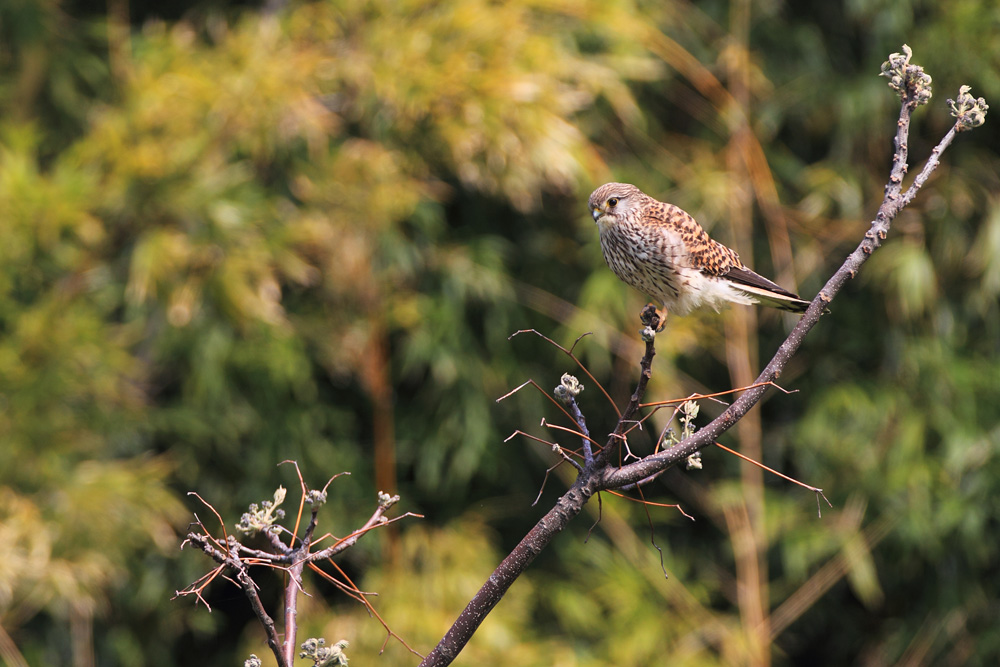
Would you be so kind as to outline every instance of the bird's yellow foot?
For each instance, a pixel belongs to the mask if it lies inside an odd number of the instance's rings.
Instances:
[[[646,327],[650,327],[657,333],[661,332],[664,328],[667,320],[666,311],[661,314],[659,310],[652,304],[647,304],[640,313],[640,321]]]

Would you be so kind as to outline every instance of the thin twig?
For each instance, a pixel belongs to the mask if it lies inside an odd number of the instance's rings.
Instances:
[[[399,500],[399,495],[388,498],[385,502],[380,502],[377,509],[362,527],[322,551],[310,555],[308,560],[315,561],[329,558],[354,545],[360,537],[375,527],[388,524],[389,520],[384,517],[384,513]]]
[[[600,446],[591,438],[587,427],[585,418],[576,401],[574,396],[567,394],[564,399],[575,421],[580,429],[580,435],[582,439],[582,447],[585,466],[591,466],[593,463],[593,451],[591,446],[592,442],[599,450]]]
[[[350,585],[355,594],[355,598],[365,606],[369,614],[380,622],[387,634],[387,639],[390,637],[395,639],[410,652],[424,660],[424,656],[414,649],[402,638],[393,631],[377,611],[366,598],[366,594],[362,593],[350,578],[333,560],[328,561]],[[342,586],[333,576],[319,568],[315,563],[311,563],[309,567],[335,585]],[[383,642],[383,651],[385,646]]]
[[[509,340],[520,334],[527,333],[533,333],[542,338],[557,348],[571,358],[581,369],[594,384],[598,387],[619,417],[622,415],[621,411],[600,382],[593,376],[589,370],[572,352],[578,342],[585,336],[590,334],[584,334],[578,337],[574,343],[573,347],[568,350],[551,339],[534,329],[528,329],[526,330],[519,330],[510,335],[507,340]]]
[[[550,428],[563,431],[577,436],[581,438],[585,449],[584,456],[585,463],[588,462],[587,452],[591,450],[591,444],[595,445],[599,451],[602,447],[587,434],[573,429],[550,423],[543,419],[540,425]],[[592,462],[592,452],[589,460]]]
[[[683,403],[692,400],[696,400],[710,399],[729,394],[758,388],[764,386],[770,386],[786,394],[798,393],[798,390],[787,390],[772,381],[756,383],[743,387],[736,388],[708,394],[702,394],[696,393],[684,398],[671,399],[640,404],[643,408],[648,407],[672,405],[678,403]]]
[[[551,392],[545,390],[532,379],[529,379],[517,387],[506,394],[495,400],[499,403],[525,387],[531,385],[559,409],[571,422],[576,423],[574,416],[570,413],[562,403],[554,398]]]
[[[541,497],[543,493],[551,472],[555,470],[558,466],[562,464],[562,460],[554,465],[547,468],[541,484],[537,495],[535,499],[530,506],[534,507],[537,504]]]
[[[637,499],[620,492],[608,490],[606,492],[621,499],[642,504],[642,505],[656,507],[677,509],[683,516],[693,521],[696,519],[685,511],[684,511],[681,505],[676,503],[672,504],[662,503],[647,500],[643,497]]]
[[[547,445],[552,452],[557,453],[561,456],[563,460],[569,463],[580,472],[583,472],[583,467],[571,458],[564,448],[557,443],[547,441],[543,439],[520,430],[516,430],[503,441],[507,442],[517,435],[521,435],[527,438]],[[542,425],[548,425],[543,420]]]
[[[731,454],[764,470],[813,492],[817,495],[817,504],[820,497],[828,503],[829,507],[833,507],[832,503],[827,499],[821,488],[811,486],[784,474],[738,452],[715,442],[716,446]],[[821,519],[821,510],[818,515]]]
[[[640,375],[635,389],[624,411],[620,414],[618,422],[605,447],[595,458],[595,468],[606,468],[610,463],[610,459],[618,449],[617,445],[619,441],[624,439],[623,434],[626,424],[631,422],[639,408],[651,375],[652,360],[655,355],[654,336],[649,336],[645,342],[645,353],[640,362]],[[640,318],[645,325],[654,331],[659,328],[660,318],[654,307],[647,305],[643,310]]]

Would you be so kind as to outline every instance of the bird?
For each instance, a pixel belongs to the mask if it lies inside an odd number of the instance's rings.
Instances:
[[[730,303],[749,305],[758,303],[794,313],[803,313],[811,303],[746,267],[734,250],[712,239],[691,215],[675,205],[658,201],[631,184],[607,183],[593,191],[587,204],[598,227],[604,260],[619,279],[653,299],[665,312],[660,321],[665,325],[666,313],[684,315],[699,307],[709,306],[717,310]]]

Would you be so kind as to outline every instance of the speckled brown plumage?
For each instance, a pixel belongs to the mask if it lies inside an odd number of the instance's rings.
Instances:
[[[744,266],[735,251],[712,239],[690,215],[676,206],[655,200],[631,184],[608,183],[595,190],[590,196],[589,207],[599,228],[602,251],[609,266],[620,279],[656,300],[665,310],[682,315],[699,306],[708,305],[717,310],[726,303],[752,304],[759,303],[794,312],[804,312],[809,303]]]

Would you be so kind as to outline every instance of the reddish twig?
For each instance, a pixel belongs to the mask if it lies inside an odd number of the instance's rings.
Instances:
[[[821,488],[811,486],[784,474],[738,452],[715,442],[714,444],[725,451],[768,472],[811,491],[815,493],[817,498],[817,505],[820,509],[819,500],[820,497],[828,503],[829,507],[833,507],[832,503],[827,499]],[[822,518],[821,509],[818,513],[819,517]]]
[[[576,345],[581,339],[590,334],[586,333],[578,337],[571,348],[567,349],[541,333],[534,329],[528,329],[524,330],[518,330],[509,336],[508,340],[512,339],[520,334],[527,333],[532,333],[542,338],[571,358],[587,376],[594,385],[598,387],[618,416],[621,417],[621,412],[617,405],[603,386],[590,372],[586,367],[572,352]]]
[[[344,584],[331,575],[320,568],[314,563],[310,563],[310,567],[316,572],[365,606],[369,614],[378,620],[387,633],[387,639],[394,638],[411,653],[423,659],[424,656],[411,647],[406,641],[393,631],[373,606],[367,600],[366,595],[375,595],[371,593],[363,593],[350,578],[333,560],[328,561],[340,574],[348,582],[349,586]],[[384,642],[381,650],[384,650],[386,644]]]
[[[696,393],[684,398],[671,399],[640,404],[640,407],[658,407],[680,403],[693,400],[713,399],[723,395],[755,389],[764,386],[770,386],[786,394],[798,393],[798,390],[787,390],[772,381],[767,382],[756,383],[746,386],[708,394],[702,394]]]

